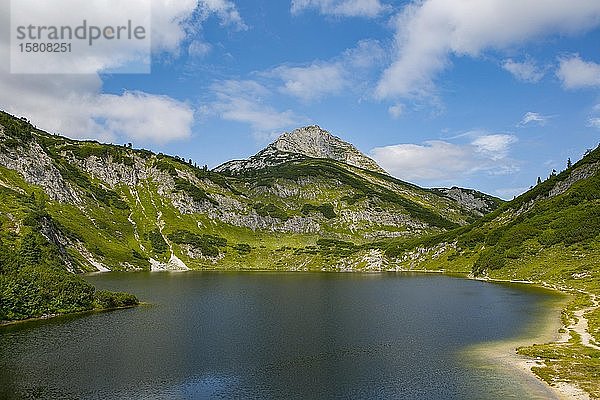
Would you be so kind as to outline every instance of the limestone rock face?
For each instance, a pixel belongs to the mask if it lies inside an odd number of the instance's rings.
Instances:
[[[53,163],[51,158],[47,155],[38,143],[34,142],[30,142],[14,148],[8,148],[0,152],[0,166],[16,171],[23,176],[24,180],[31,184],[41,186],[51,199],[63,203],[80,204],[81,200],[76,191],[69,183],[65,181],[60,172]]]
[[[455,187],[449,188],[440,188],[436,190],[442,193],[447,197],[455,201],[467,210],[474,212],[477,215],[482,216],[492,211],[497,207],[497,203],[493,201],[490,197],[474,190],[470,189],[466,189]]]
[[[559,195],[565,192],[573,185],[581,180],[589,178],[595,174],[600,170],[600,162],[594,163],[582,166],[573,170],[567,179],[556,184],[552,189],[548,195],[548,197],[554,197]]]
[[[285,162],[301,159],[302,157],[321,158],[331,159],[357,167],[380,173],[387,174],[376,162],[362,153],[352,145],[316,125],[312,125],[284,133],[280,137],[259,153],[246,160],[237,160],[228,162],[217,167],[214,171],[228,173],[234,175],[242,173],[247,170],[255,170],[281,164]]]

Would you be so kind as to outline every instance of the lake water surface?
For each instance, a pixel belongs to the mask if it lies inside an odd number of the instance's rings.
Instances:
[[[533,387],[519,374],[479,363],[464,356],[464,350],[478,344],[509,339],[533,333],[554,296],[547,291],[518,285],[500,285],[443,276],[394,273],[371,274],[313,273],[247,273],[188,272],[184,273],[107,273],[85,278],[100,288],[129,291],[150,304],[131,309],[56,318],[51,320],[29,322],[0,329],[0,398],[147,399],[243,398],[256,399],[468,399],[545,398],[549,395],[541,385]]]

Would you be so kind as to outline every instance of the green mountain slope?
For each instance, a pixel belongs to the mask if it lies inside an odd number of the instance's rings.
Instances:
[[[302,149],[292,159],[259,168],[239,169],[235,175],[199,168],[179,158],[126,147],[71,140],[37,130],[26,122],[3,113],[0,120],[0,192],[28,197],[33,193],[45,201],[47,213],[56,227],[56,243],[68,268],[76,272],[104,270],[216,268],[221,269],[336,269],[362,263],[363,258],[372,252],[368,244],[376,240],[394,237],[414,237],[446,231],[473,221],[482,213],[477,204],[472,208],[436,190],[426,190],[395,179],[384,173],[362,168],[372,166],[372,160],[360,156],[355,148],[319,131],[319,141],[309,142],[308,150]],[[23,216],[13,209],[20,201],[0,205],[4,231],[18,232]],[[357,167],[333,159],[306,157],[301,151],[327,155],[330,149],[317,147],[331,142],[335,144],[335,157],[353,159]],[[302,143],[303,137],[297,136],[284,147],[288,155],[293,149],[289,143]]]
[[[419,259],[411,259],[414,265],[437,267],[446,265],[445,269],[468,270],[476,275],[523,280],[546,281],[581,289],[595,288],[600,280],[599,256],[600,232],[600,147],[589,153],[573,166],[557,175],[553,175],[524,194],[509,202],[472,224],[441,234],[419,239],[393,241],[385,243],[386,255],[393,259],[400,260],[412,249],[418,247],[431,249],[446,245],[446,250],[439,254],[436,262],[424,255]]]

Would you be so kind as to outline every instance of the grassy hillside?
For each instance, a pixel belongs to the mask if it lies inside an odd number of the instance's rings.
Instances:
[[[431,249],[446,245],[447,249],[439,254],[434,263],[429,256],[418,260],[413,260],[416,264],[433,268],[445,265],[447,269],[470,272],[477,276],[545,281],[581,289],[600,289],[597,286],[600,270],[594,261],[600,242],[600,148],[592,151],[570,168],[557,175],[553,175],[526,193],[509,202],[472,224],[439,234],[426,237],[403,240],[385,241],[379,244],[389,258],[398,259],[415,248]],[[554,263],[551,259],[564,261]]]
[[[2,187],[0,191],[0,220],[3,228],[0,232],[0,321],[6,321],[99,309],[106,309],[136,305],[138,301],[133,295],[103,291],[95,291],[94,287],[78,276],[69,272],[65,267],[72,268],[73,264],[72,260],[60,243],[61,227],[47,213],[44,196],[27,195]]]

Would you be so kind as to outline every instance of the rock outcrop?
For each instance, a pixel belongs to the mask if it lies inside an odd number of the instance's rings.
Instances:
[[[498,199],[494,198],[493,197],[471,189],[466,189],[455,187],[449,188],[442,188],[434,189],[437,191],[460,204],[463,208],[472,212],[479,216],[482,216],[495,210],[499,204]]]

